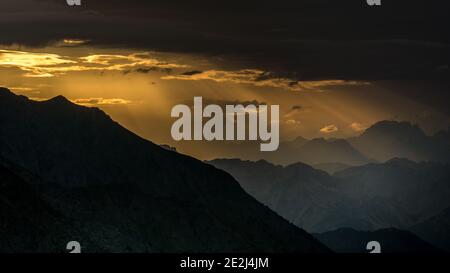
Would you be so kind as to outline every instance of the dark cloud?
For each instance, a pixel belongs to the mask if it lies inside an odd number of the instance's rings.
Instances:
[[[418,103],[426,105],[433,108],[438,111],[447,115],[450,116],[450,81],[423,81],[414,80],[410,81],[386,81],[378,82],[377,85],[385,89],[402,96],[409,100],[413,100]],[[397,103],[402,103],[402,100]]]
[[[154,71],[154,68],[140,68],[136,70],[136,72],[141,73],[147,73],[151,71]],[[159,68],[159,70],[167,74],[171,74],[173,71],[173,69],[169,68]]]
[[[156,72],[154,71],[162,72],[168,74],[172,73],[173,71],[174,70],[170,68],[152,67],[141,67],[139,68],[126,70],[122,72],[123,74],[136,73],[147,74],[151,72]]]
[[[254,67],[270,72],[267,77],[279,74],[288,75],[296,85],[296,80],[336,79],[353,80],[448,79],[449,69],[438,69],[447,66],[450,58],[448,27],[450,22],[448,2],[409,0],[383,1],[382,7],[369,7],[364,0],[331,1],[321,0],[274,1],[256,0],[239,1],[235,0],[221,1],[194,0],[190,1],[158,0],[151,1],[85,0],[82,7],[68,7],[63,0],[34,1],[30,0],[3,0],[0,4],[0,43],[7,44],[15,43],[38,46],[65,38],[89,40],[92,45],[128,47],[173,52],[200,53],[227,60],[242,68]]]
[[[253,105],[257,106],[262,105],[269,105],[265,102],[263,102],[256,100],[249,100],[245,101],[239,100],[217,100],[213,99],[203,98],[202,101],[204,106],[207,105],[217,105],[225,109],[226,105],[243,105],[244,107],[249,105]],[[180,103],[183,104],[187,105],[192,108],[193,108],[194,104],[193,100],[187,100]]]
[[[186,76],[191,76],[203,73],[203,71],[195,70],[193,71],[188,71],[181,74],[181,75]]]

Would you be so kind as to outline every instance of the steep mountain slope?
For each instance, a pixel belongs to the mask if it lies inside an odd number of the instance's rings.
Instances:
[[[68,241],[77,240],[86,245],[84,249],[88,252],[104,251],[109,252],[223,252],[246,251],[277,252],[314,252],[327,250],[310,235],[289,223],[256,201],[242,190],[237,182],[228,174],[194,159],[162,148],[133,134],[116,123],[100,110],[78,106],[61,97],[42,102],[29,101],[26,97],[17,96],[5,89],[0,89],[0,157],[41,178],[28,181],[30,185],[39,195],[42,201],[65,217],[69,217],[77,225],[62,232],[57,231],[50,236],[63,237]],[[80,228],[81,235],[89,234],[91,238],[78,238],[66,237],[65,232],[71,233]],[[0,237],[11,236],[7,229]],[[55,251],[52,244],[45,251]],[[8,214],[18,213],[6,208]],[[45,246],[48,242],[42,241],[40,245]]]
[[[382,163],[394,158],[406,158],[415,162],[428,161],[450,163],[450,129],[443,130],[431,136],[425,134],[421,128],[408,122],[401,122],[384,120],[376,123],[364,131],[361,135],[345,139],[331,139],[317,138],[309,140],[300,136],[293,140],[281,142],[277,151],[268,153],[264,152],[259,152],[258,143],[252,142],[240,142],[224,143],[225,147],[219,152],[215,152],[216,156],[207,156],[208,160],[219,158],[237,158],[254,161],[265,160],[274,164],[287,165],[299,162],[311,165],[332,173],[338,170],[344,169],[348,166],[359,166],[369,163]]]
[[[324,170],[333,172],[343,166],[358,166],[370,163],[385,162],[394,158],[406,158],[413,161],[433,161],[445,163],[450,163],[450,129],[443,130],[431,136],[426,135],[421,128],[408,122],[401,122],[384,120],[376,123],[364,131],[361,135],[345,139],[329,139],[317,138],[309,140],[299,136],[294,140],[281,142],[278,150],[270,153],[259,153],[256,146],[246,145],[231,145],[224,154],[219,157],[224,158],[238,158],[255,161],[263,159],[276,164],[287,165],[300,162],[319,167],[323,166]]]
[[[349,228],[344,228],[333,231],[331,231],[320,234],[312,234],[331,249],[339,253],[369,253],[370,251],[366,249],[367,243],[371,241],[376,241],[380,243],[382,253],[438,253],[442,251],[426,242],[416,236],[410,232],[392,228],[373,231],[359,231]]]
[[[428,242],[440,248],[450,252],[450,207],[438,214],[410,228],[410,232],[411,231]]]
[[[70,226],[67,220],[61,215],[50,207],[30,186],[27,181],[14,171],[5,165],[0,161],[0,232],[1,236],[0,253],[11,252],[33,252],[44,251],[47,249],[58,249],[63,250],[66,243],[64,237],[68,238],[75,237],[66,232]]]

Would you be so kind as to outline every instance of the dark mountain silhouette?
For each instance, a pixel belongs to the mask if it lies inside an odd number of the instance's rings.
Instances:
[[[284,167],[274,165],[265,161],[257,162],[221,159],[209,161],[209,163],[232,174],[244,189],[260,201],[293,223],[311,232],[322,232],[346,226],[352,226],[363,229],[371,227],[366,218],[366,211],[347,196],[339,181],[325,172],[311,167],[301,162]]]
[[[0,162],[0,232],[1,236],[0,253],[11,252],[37,252],[47,249],[56,249],[59,247],[62,251],[65,244],[64,238],[73,238],[68,231],[70,226],[63,217],[50,207],[31,187],[23,178]]]
[[[399,230],[394,228],[382,229],[374,231],[359,231],[349,228],[343,228],[333,231],[331,231],[320,234],[313,234],[317,239],[334,251],[341,253],[369,253],[370,251],[366,249],[367,243],[371,241],[376,241],[380,243],[382,253],[439,253],[443,251],[424,241],[412,233],[407,231]]]
[[[448,207],[450,203],[448,196],[450,196],[450,169],[448,164],[429,162],[418,163],[405,159],[398,159],[396,158],[382,164],[370,164],[363,166],[350,168],[335,174],[335,176],[345,181],[347,188],[347,192],[350,196],[364,200],[380,200],[384,203],[405,211],[411,218],[412,222],[418,222],[423,220]],[[398,227],[404,228],[407,226],[403,226],[394,225]]]
[[[260,157],[272,162],[285,165],[297,162],[302,162],[310,165],[325,166],[324,170],[329,170],[330,164],[340,164],[352,166],[362,165],[367,163],[384,162],[394,158],[406,158],[417,162],[424,161],[434,161],[450,163],[450,129],[441,131],[432,136],[426,135],[421,128],[408,122],[389,121],[385,120],[376,123],[367,129],[359,136],[346,139],[325,139],[321,138],[309,140],[299,137],[295,140],[281,143],[278,151]],[[335,171],[332,167],[331,171]]]
[[[256,145],[249,144],[229,146],[219,158],[238,158],[255,161],[263,159],[276,164],[287,165],[299,162],[308,164],[331,173],[345,169],[349,166],[358,166],[370,163],[385,162],[394,158],[406,158],[417,162],[424,161],[432,161],[450,163],[450,129],[441,131],[432,136],[428,136],[419,127],[408,122],[386,121],[380,121],[368,128],[359,136],[346,139],[328,139],[318,138],[310,140],[300,137],[290,141],[281,142],[278,150],[270,153],[259,153]]]
[[[367,157],[382,162],[395,158],[407,158],[416,161],[433,161],[450,162],[450,150],[448,145],[447,148],[439,137],[431,137],[426,135],[419,127],[408,122],[386,121],[380,121],[366,130],[360,136],[348,139],[352,146],[363,153]]]
[[[447,147],[450,146],[450,127],[446,130],[442,130],[435,134],[433,137],[435,141],[442,143],[447,145]]]
[[[277,164],[288,165],[298,162],[302,162],[311,165],[330,163],[335,163],[335,162],[348,165],[361,165],[369,162],[359,151],[358,151],[349,144],[346,140],[340,139],[326,140],[328,139],[319,138],[308,140],[300,137],[295,140],[290,142],[282,142],[278,151],[265,155],[264,159]]]
[[[318,169],[326,171],[331,174],[354,166],[359,166],[371,163],[385,162],[394,158],[406,158],[417,162],[426,161],[432,161],[446,163],[450,163],[450,129],[441,131],[432,136],[426,135],[419,127],[408,122],[386,121],[380,121],[371,126],[359,136],[346,139],[331,139],[317,138],[309,140],[300,136],[293,140],[281,142],[277,151],[271,152],[259,152],[258,143],[245,141],[224,143],[220,151],[214,149],[212,144],[203,144],[210,148],[210,154],[204,158],[211,160],[217,158],[236,158],[254,161],[263,160],[284,166],[300,162],[313,166]]]
[[[49,230],[49,237],[41,237],[39,233],[18,239],[16,230],[2,229],[1,238],[11,238],[8,245],[1,246],[8,251],[30,251],[29,244],[40,244],[35,250],[55,252],[65,247],[58,238],[80,241],[85,252],[244,252],[252,251],[265,252],[307,252],[328,251],[318,241],[302,230],[290,224],[245,193],[234,179],[226,173],[192,158],[165,149],[137,136],[119,125],[98,109],[78,106],[61,97],[42,102],[31,101],[22,96],[17,96],[6,89],[0,89],[0,157],[40,179],[31,179],[24,183],[20,177],[14,177],[7,168],[2,170],[5,176],[12,177],[6,191],[2,191],[2,202],[22,191],[26,200],[16,200],[20,205],[2,206],[2,213],[7,216],[20,215],[11,225],[23,228],[20,234],[40,228],[28,227],[26,219],[46,226],[61,222],[62,227]],[[50,238],[56,238],[57,242],[50,242]],[[18,244],[15,248],[8,246],[14,243]],[[63,219],[70,219],[66,226]]]
[[[435,156],[436,160],[439,160],[445,162],[450,162],[450,127],[446,130],[442,130],[437,133],[433,136],[432,137],[432,141],[438,146],[436,149]]]
[[[273,186],[277,183],[278,176],[280,172],[276,170],[283,170],[283,166],[276,166],[266,161],[262,160],[256,162],[248,161],[242,161],[239,159],[217,159],[219,160],[208,161],[204,161],[220,169],[222,169],[233,175],[247,193],[248,192],[258,200],[265,203],[272,193]]]
[[[428,242],[449,252],[450,252],[450,207],[438,214],[410,228],[410,232],[411,231]]]
[[[290,165],[286,167],[278,166],[262,161],[255,162],[223,159],[208,162],[215,166],[228,172],[236,178],[244,189],[256,198],[290,221],[310,232],[323,232],[345,227],[350,227],[359,230],[374,230],[391,227],[406,229],[417,223],[426,219],[450,205],[448,198],[450,194],[450,169],[448,165],[437,163],[417,163],[404,159],[396,159],[380,164],[369,164],[362,166],[349,168],[332,176],[301,163]]]
[[[82,224],[72,219],[70,215],[65,215],[50,205],[33,185],[42,184],[42,179],[11,163],[1,158],[0,159],[0,232],[2,239],[0,245],[0,253],[25,253],[48,252],[66,252],[65,247],[68,242],[68,238],[82,239],[83,243],[91,249],[95,249],[100,251],[105,250],[97,242],[89,231],[83,229]]]
[[[177,152],[176,148],[166,144],[163,144],[159,146],[165,149],[170,151]]]
[[[328,174],[332,175],[337,172],[340,171],[342,171],[351,167],[353,167],[352,166],[341,163],[336,162],[334,163],[326,163],[311,165],[316,169],[326,171]]]

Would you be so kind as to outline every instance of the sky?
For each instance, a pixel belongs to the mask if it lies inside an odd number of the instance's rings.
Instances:
[[[280,127],[282,141],[302,136],[308,138],[342,138],[357,135],[376,122],[382,120],[404,120],[419,124],[430,135],[450,125],[449,63],[448,5],[437,1],[383,1],[382,7],[370,7],[363,1],[252,1],[172,1],[148,1],[84,0],[81,7],[70,7],[62,0],[1,0],[0,8],[0,85],[33,99],[42,101],[61,94],[77,104],[100,108],[128,129],[156,143],[173,145],[182,152],[206,159],[217,155],[226,147],[220,143],[173,142],[169,130],[174,120],[170,116],[171,108],[180,103],[192,105],[194,96],[203,96],[204,103],[227,104],[280,104]]]

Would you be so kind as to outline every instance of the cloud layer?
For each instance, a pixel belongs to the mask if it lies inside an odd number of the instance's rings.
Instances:
[[[293,91],[323,91],[330,87],[356,85],[368,85],[368,82],[356,81],[331,80],[315,81],[300,81],[293,79],[279,77],[268,72],[255,69],[245,69],[243,70],[232,71],[212,70],[202,72],[200,71],[192,71],[178,75],[168,75],[161,78],[165,80],[187,80],[192,81],[205,80],[209,80],[217,82],[229,82],[239,84],[248,84],[260,87],[265,87],[280,88]]]
[[[5,50],[0,50],[0,66],[5,67],[14,67],[25,71],[24,77],[52,77],[69,72],[90,71],[118,71],[126,73],[133,71],[140,71],[157,70],[166,71],[177,68],[187,68],[187,65],[164,62],[154,58],[148,53],[139,53],[127,55],[116,55],[104,54],[100,55],[94,54],[77,58],[48,53],[38,53],[21,51]]]
[[[233,60],[234,70],[244,69],[249,67],[277,73],[290,73],[287,77],[299,80],[339,79],[344,80],[441,79],[448,76],[449,40],[447,27],[450,23],[448,3],[441,1],[437,3],[416,0],[408,1],[385,1],[381,7],[370,7],[362,0],[335,1],[317,0],[280,1],[250,0],[208,1],[204,0],[184,1],[167,0],[145,1],[130,1],[108,0],[85,1],[81,7],[70,7],[60,0],[35,1],[31,0],[3,0],[0,4],[0,44],[41,45],[63,40],[70,41],[81,41],[92,45],[136,48],[159,51],[204,54],[222,59]],[[77,44],[68,42],[72,46]]]

